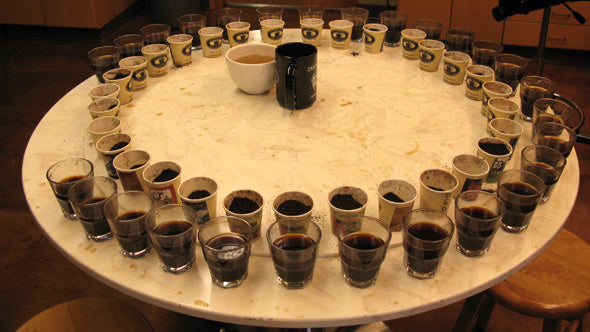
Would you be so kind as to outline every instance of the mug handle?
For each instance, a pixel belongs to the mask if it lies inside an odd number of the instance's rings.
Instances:
[[[296,80],[295,72],[296,70],[296,62],[291,62],[287,68],[286,72],[285,83],[285,94],[284,98],[285,108],[291,110],[295,110],[295,102]]]

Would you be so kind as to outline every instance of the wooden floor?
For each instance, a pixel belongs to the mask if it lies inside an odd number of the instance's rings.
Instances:
[[[4,194],[0,204],[0,220],[5,235],[0,238],[0,251],[3,255],[0,261],[0,331],[13,331],[29,318],[49,307],[75,298],[94,297],[115,298],[131,304],[143,312],[158,331],[219,331],[219,324],[185,316],[138,301],[108,287],[89,276],[66,259],[45,238],[29,211],[22,190],[20,169],[26,144],[37,123],[59,98],[79,83],[93,74],[86,57],[87,50],[109,42],[97,40],[100,35],[92,31],[74,31],[3,27],[0,36],[0,139],[0,158],[1,164],[0,191]],[[590,65],[587,52],[549,51],[544,75],[557,83],[559,93],[572,99],[584,109],[590,110]],[[575,148],[580,161],[581,183],[576,204],[565,226],[590,243],[590,228],[587,223],[590,212],[590,145],[577,144]],[[398,320],[390,324],[394,331],[450,331],[463,303],[459,302],[430,312]],[[492,316],[489,331],[541,331],[541,321],[518,315],[498,307]],[[137,33],[140,27],[152,19],[144,9],[124,22],[107,39],[126,33]],[[516,49],[511,51],[530,57],[534,50]],[[586,124],[581,131],[590,132],[590,124]],[[586,319],[586,331],[590,331],[590,319]]]

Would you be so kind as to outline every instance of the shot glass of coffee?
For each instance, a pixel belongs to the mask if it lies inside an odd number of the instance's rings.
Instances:
[[[504,204],[496,195],[485,191],[475,190],[470,190],[462,193],[455,199],[455,219],[457,234],[457,240],[456,249],[464,255],[468,257],[480,257],[487,253],[491,245],[494,236],[499,227],[505,212],[505,208]]]
[[[295,222],[293,227],[277,221],[270,225],[267,231],[266,236],[277,277],[278,283],[288,289],[296,289],[305,287],[312,279],[320,241],[321,237],[321,230],[317,224],[307,218],[306,220],[299,223]],[[296,225],[304,223],[308,226],[303,229]]]
[[[362,216],[343,221],[338,228],[337,234],[339,246],[339,253],[341,264],[343,277],[348,284],[354,287],[361,288],[365,288],[373,285],[376,281],[380,267],[385,257],[391,237],[391,233],[388,226],[380,220],[372,217]]]
[[[275,19],[282,20],[283,16],[283,8],[279,6],[265,6],[261,7],[255,8],[258,15],[259,22],[262,22],[263,20],[270,19]]]
[[[447,250],[454,231],[454,225],[451,219],[445,214],[439,211],[430,209],[415,209],[406,214],[403,219],[402,228],[402,240],[404,251],[403,260],[407,273],[412,277],[419,279],[424,279],[433,278],[440,266],[443,258]]]
[[[151,245],[146,227],[146,216],[155,206],[151,196],[142,191],[125,191],[117,194],[108,199],[105,203],[103,209],[111,230],[122,249],[122,255],[131,258],[138,258],[147,255],[151,249]]]
[[[528,171],[519,169],[511,169],[501,173],[498,179],[497,192],[499,197],[505,204],[506,210],[501,226],[504,231],[512,233],[519,233],[527,229],[538,204],[546,188],[544,181],[537,175]]]
[[[107,71],[118,67],[118,63],[120,58],[119,49],[115,46],[100,46],[89,51],[88,56],[89,60],[97,78],[100,83],[106,83],[102,75]]]
[[[512,90],[513,90],[511,96],[514,96],[517,88],[520,82],[524,75],[525,70],[528,64],[528,60],[524,58],[517,55],[511,54],[499,54],[495,56],[494,68],[495,80],[505,83],[511,86]]]
[[[507,142],[499,138],[491,137],[479,139],[477,145],[477,155],[485,160],[490,165],[490,169],[486,178],[485,177],[485,182],[494,183],[498,181],[498,177],[505,167],[507,162],[510,160],[513,152],[512,146]]]
[[[576,141],[577,136],[574,130],[567,126],[557,122],[544,122],[533,127],[532,142],[537,145],[547,146],[553,148],[561,153],[566,158],[568,157]]]
[[[503,50],[503,46],[496,42],[484,40],[473,41],[472,48],[472,57],[473,63],[490,67],[490,68],[494,68],[495,60],[496,55],[501,54]]]
[[[341,9],[341,17],[343,20],[347,20],[353,23],[352,31],[351,36],[351,41],[356,42],[362,42],[363,36],[363,27],[367,22],[369,11],[366,9],[358,7],[350,7]]]
[[[401,35],[401,31],[406,29],[407,19],[408,17],[406,13],[399,11],[383,11],[379,13],[380,22],[387,27],[387,31],[385,35],[384,45],[388,47],[394,47],[400,45]]]
[[[350,186],[342,186],[332,190],[328,195],[328,203],[329,203],[332,231],[334,235],[338,235],[338,228],[343,221],[351,218],[364,216],[365,211],[368,200],[368,197],[365,191],[359,188]]]
[[[472,54],[471,50],[472,44],[475,38],[475,32],[467,28],[459,27],[449,28],[446,33],[446,40],[445,42],[447,50],[452,51],[460,51],[470,55]]]
[[[126,34],[118,37],[113,40],[113,42],[118,49],[120,55],[120,59],[122,59],[133,56],[142,56],[141,49],[144,45],[144,36],[137,34]]]
[[[551,98],[554,94],[557,87],[555,83],[548,79],[540,76],[524,76],[521,81],[520,86],[521,114],[523,119],[528,122],[532,121],[533,113],[533,106],[535,101],[541,98]]]
[[[140,31],[143,36],[146,45],[153,44],[166,44],[166,39],[170,36],[171,28],[168,24],[155,23],[157,24],[149,24],[144,26],[140,28]]]
[[[442,22],[432,19],[424,18],[414,20],[414,28],[424,31],[427,34],[426,39],[432,39],[439,40],[442,28]]]
[[[117,193],[117,183],[109,177],[101,176],[83,178],[72,185],[68,193],[68,197],[76,214],[82,225],[88,239],[98,242],[109,240],[112,236],[111,230],[103,211],[106,201]]]
[[[240,21],[241,16],[242,12],[239,8],[231,8],[227,7],[225,8],[217,9],[215,12],[215,18],[217,27],[222,29],[222,43],[228,43],[228,36],[226,26],[228,23],[233,22]],[[201,37],[201,42],[203,45],[203,37]]]
[[[555,185],[558,181],[566,164],[566,160],[562,153],[550,147],[538,145],[529,145],[521,150],[521,169],[531,172],[543,179],[546,187],[541,199],[540,204],[544,203],[549,200],[552,191]]]
[[[226,215],[240,218],[248,222],[251,227],[251,240],[254,241],[259,239],[261,234],[262,214],[264,202],[262,195],[253,190],[245,189],[243,190],[237,190],[230,193],[224,198],[223,205]]]
[[[300,21],[304,19],[311,18],[323,19],[324,8],[322,6],[314,5],[302,5],[304,6],[300,6],[296,9],[298,9],[299,17]]]
[[[176,274],[182,273],[188,271],[194,263],[195,256],[196,234],[196,215],[193,209],[187,206],[178,204],[168,204],[154,209],[146,215],[146,227],[153,247],[158,254],[164,271]]]
[[[533,128],[542,123],[547,122],[554,122],[562,124],[565,124],[573,110],[571,106],[564,102],[560,100],[549,98],[540,98],[535,101],[533,105],[533,111],[532,116]]]
[[[46,173],[46,177],[57,200],[60,208],[64,216],[72,220],[77,220],[78,218],[68,198],[68,191],[77,181],[94,176],[94,166],[89,160],[81,158],[71,158],[59,161],[50,166]]]
[[[415,201],[418,196],[416,188],[410,183],[404,180],[396,179],[392,179],[381,182],[377,189],[379,203],[378,207],[379,211],[379,219],[389,226],[390,230],[393,232],[401,231],[401,222],[404,215],[408,212],[412,210]]]
[[[248,267],[252,237],[252,231],[249,223],[243,219],[231,216],[221,216],[212,219],[203,225],[199,230],[198,237],[204,257],[208,265],[213,283],[223,288],[237,287],[247,278],[248,272]]]
[[[183,204],[189,206],[195,210],[197,223],[199,227],[211,219],[216,217],[217,193],[218,185],[213,179],[206,177],[193,177],[180,184],[178,191]]]
[[[445,170],[439,169],[430,169],[422,172],[419,179],[420,181],[420,208],[427,208],[437,210],[447,214],[453,194],[458,186],[458,180],[453,174]]]
[[[314,203],[312,197],[305,193],[297,191],[288,191],[277,196],[273,201],[273,205],[272,205],[275,217],[281,227],[294,231],[298,229],[304,230],[307,226],[307,222],[311,216]]]
[[[180,30],[182,33],[191,35],[193,37],[192,42],[192,49],[197,50],[201,49],[201,42],[198,34],[198,30],[206,26],[207,17],[205,15],[197,14],[186,14],[177,18],[177,20]]]

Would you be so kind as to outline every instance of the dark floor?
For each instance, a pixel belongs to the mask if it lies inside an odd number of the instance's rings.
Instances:
[[[100,34],[90,31],[51,30],[9,27],[0,27],[0,128],[0,159],[3,163],[0,189],[4,198],[0,202],[0,219],[6,236],[0,237],[0,250],[3,254],[0,264],[0,331],[13,331],[29,318],[46,308],[71,299],[89,297],[111,297],[130,303],[143,312],[158,331],[198,331],[215,330],[213,324],[148,305],[116,291],[93,279],[63,257],[44,237],[28,209],[21,187],[21,162],[28,139],[42,117],[64,94],[93,73],[87,61],[86,52],[93,47],[106,43],[114,37],[124,33],[138,33],[139,27],[152,19],[146,10],[141,10],[107,35],[106,41],[99,40]],[[587,52],[549,51],[544,75],[557,83],[559,93],[572,99],[584,109],[590,110],[590,65]],[[590,187],[582,184],[590,184],[590,145],[576,144],[576,150],[580,161],[581,185],[575,206],[565,226],[590,242],[590,228],[585,224],[590,211]],[[395,331],[450,331],[462,304],[461,302],[431,312],[398,320],[390,324]],[[542,321],[520,316],[499,307],[492,316],[489,331],[540,331]],[[525,49],[516,49],[511,52],[529,56],[535,52]],[[590,132],[590,124],[586,124],[581,131]],[[590,332],[590,319],[586,319],[586,330]]]

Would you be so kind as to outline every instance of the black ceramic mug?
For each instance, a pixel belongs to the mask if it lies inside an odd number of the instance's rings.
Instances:
[[[276,49],[276,64],[277,72],[276,95],[278,103],[283,107],[290,110],[299,109],[303,109],[311,106],[315,102],[317,94],[317,49],[315,46],[303,43],[296,42],[279,45]]]

